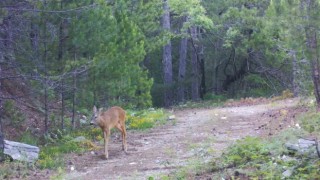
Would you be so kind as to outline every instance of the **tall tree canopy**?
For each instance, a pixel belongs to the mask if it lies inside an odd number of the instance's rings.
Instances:
[[[0,4],[0,97],[2,101],[17,100],[22,97],[33,98],[32,104],[44,113],[44,120],[46,129],[50,128],[50,119],[61,119],[61,128],[64,128],[66,112],[72,112],[72,125],[77,112],[87,113],[94,104],[102,106],[119,105],[132,108],[139,108],[153,106],[170,106],[190,100],[196,101],[221,95],[229,97],[270,96],[276,95],[289,88],[297,95],[313,93],[320,105],[320,88],[318,39],[319,23],[319,0],[228,0],[224,1],[214,0],[155,0],[143,1],[115,0],[111,1],[97,0],[36,0],[32,1],[2,0]]]

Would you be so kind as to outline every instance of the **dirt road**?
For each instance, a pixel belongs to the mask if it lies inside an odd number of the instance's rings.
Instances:
[[[121,141],[118,134],[114,135],[109,146],[109,160],[102,160],[102,150],[94,154],[89,153],[78,157],[78,161],[70,164],[76,169],[64,176],[67,179],[99,180],[106,179],[146,179],[151,176],[156,179],[162,176],[178,169],[183,166],[194,164],[196,160],[209,161],[212,157],[217,156],[231,143],[246,136],[259,136],[272,133],[272,129],[279,127],[288,126],[291,122],[284,123],[285,118],[271,120],[273,119],[267,113],[288,109],[297,105],[298,99],[289,99],[286,100],[257,105],[249,106],[219,108],[205,109],[192,109],[175,111],[176,120],[164,126],[153,129],[148,132],[128,132],[128,154],[121,152]]]

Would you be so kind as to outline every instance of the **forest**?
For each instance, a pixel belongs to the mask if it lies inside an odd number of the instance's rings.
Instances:
[[[173,108],[191,102],[199,103],[207,101],[221,102],[230,99],[253,98],[271,98],[279,96],[285,92],[290,92],[295,97],[315,97],[315,109],[320,111],[320,73],[318,35],[320,28],[320,0],[314,0],[99,0],[0,0],[0,91],[1,123],[0,136],[4,133],[8,137],[20,136],[22,132],[12,136],[13,129],[21,126],[24,132],[29,131],[40,136],[67,129],[77,129],[83,117],[91,116],[93,106],[103,107],[120,106],[129,110],[142,111],[149,108]],[[26,118],[30,124],[26,125]]]

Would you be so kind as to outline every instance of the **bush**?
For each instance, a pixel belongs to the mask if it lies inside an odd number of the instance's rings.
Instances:
[[[316,112],[312,112],[304,114],[303,115],[299,117],[299,120],[302,128],[306,130],[307,132],[311,133],[315,133],[319,135],[320,135],[320,113]]]
[[[251,164],[258,163],[256,164],[268,162],[271,158],[268,156],[269,152],[267,148],[264,146],[264,142],[261,139],[252,137],[246,137],[246,138],[242,140],[238,140],[231,148],[227,150],[227,153],[223,156],[225,165],[226,164],[232,164],[236,166],[243,166],[249,163]]]
[[[208,93],[204,95],[204,100],[209,100],[218,102],[225,101],[228,99],[226,96],[222,95],[217,95],[213,93]]]
[[[39,139],[33,135],[28,131],[27,131],[23,133],[20,139],[20,142],[32,145],[37,145],[39,141]]]
[[[136,129],[143,130],[151,128],[158,124],[163,124],[166,122],[167,116],[162,109],[155,110],[151,109],[150,110],[132,111],[127,111],[127,118],[126,125],[128,129]]]
[[[47,146],[41,148],[41,151],[39,156],[38,165],[41,169],[56,169],[59,167],[64,167],[64,165],[63,154],[67,153],[76,152],[80,152],[84,151],[84,148],[80,146],[78,142],[66,141],[61,141],[59,143]]]
[[[250,179],[284,179],[283,173],[288,170],[293,171],[289,178],[292,179],[320,179],[320,159],[316,158],[313,159],[308,157],[300,156],[295,156],[294,154],[290,154],[286,148],[283,148],[285,143],[294,139],[295,139],[302,134],[301,130],[294,129],[290,129],[281,133],[275,137],[267,141],[265,141],[259,138],[249,137],[242,140],[239,140],[228,149],[226,153],[219,158],[215,159],[212,164],[212,171],[217,171],[221,172],[221,170],[230,171],[235,171],[240,172]]]

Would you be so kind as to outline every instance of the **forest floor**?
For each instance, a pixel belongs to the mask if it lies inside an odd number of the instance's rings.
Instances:
[[[80,155],[73,154],[67,157],[68,169],[64,179],[82,179],[87,180],[98,179],[147,179],[152,176],[156,179],[178,170],[182,167],[189,166],[198,161],[209,161],[216,156],[219,156],[224,149],[233,142],[248,136],[262,136],[267,138],[288,127],[295,125],[295,118],[296,114],[307,110],[300,107],[298,99],[286,99],[286,100],[262,102],[262,104],[244,105],[239,104],[231,107],[223,107],[207,109],[191,109],[175,110],[173,113],[177,118],[170,123],[144,132],[132,131],[128,131],[128,152],[126,155],[121,149],[121,144],[120,133],[114,131],[109,146],[109,160],[103,160],[103,148],[95,153],[90,152]],[[71,166],[76,169],[71,171]]]

